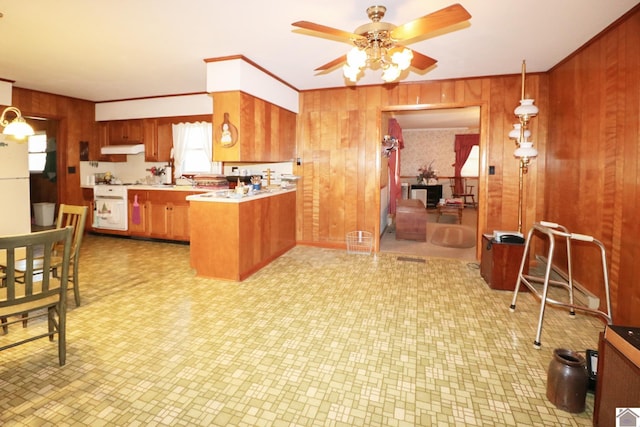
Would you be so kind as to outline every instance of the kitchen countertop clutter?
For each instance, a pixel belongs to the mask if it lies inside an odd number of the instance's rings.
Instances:
[[[187,201],[213,202],[232,203],[237,203],[249,201],[295,191],[297,187],[293,186],[294,187],[284,187],[270,188],[258,190],[249,190],[251,191],[241,193],[235,190],[224,190],[212,191],[200,194],[192,195],[187,197]]]

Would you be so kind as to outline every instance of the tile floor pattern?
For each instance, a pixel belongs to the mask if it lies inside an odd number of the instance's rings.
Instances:
[[[80,267],[82,306],[77,308],[70,301],[67,364],[59,368],[55,343],[41,340],[0,353],[0,425],[55,425],[372,426],[512,426],[516,425],[591,426],[593,396],[589,393],[585,413],[571,414],[558,410],[546,398],[546,371],[554,348],[562,347],[577,350],[596,348],[602,322],[583,314],[571,321],[564,310],[547,309],[540,351],[532,347],[539,305],[529,293],[520,296],[516,313],[508,311],[512,293],[490,290],[479,275],[477,263],[441,258],[409,258],[401,262],[394,254],[350,255],[343,251],[298,246],[242,283],[196,278],[189,266],[189,246],[87,235],[83,242]],[[29,333],[45,325],[34,322],[26,330],[14,325],[2,340]]]

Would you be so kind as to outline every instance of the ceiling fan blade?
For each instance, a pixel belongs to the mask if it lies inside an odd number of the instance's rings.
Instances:
[[[331,69],[337,65],[343,62],[346,62],[347,58],[346,55],[342,55],[341,57],[337,58],[332,61],[317,68],[313,71],[323,71]]]
[[[296,27],[313,31],[323,33],[342,38],[349,40],[353,40],[363,38],[362,36],[352,33],[330,27],[306,21],[300,21],[290,24]]]
[[[391,37],[396,40],[409,40],[459,23],[468,20],[471,16],[466,9],[459,4],[455,4],[437,11],[397,27],[391,31]]]
[[[418,69],[425,70],[430,67],[437,63],[437,60],[422,54],[412,49],[413,57],[411,64],[412,66]]]

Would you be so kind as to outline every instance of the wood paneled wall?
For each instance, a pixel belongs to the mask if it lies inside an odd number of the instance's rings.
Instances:
[[[614,323],[640,327],[640,286],[637,281],[640,274],[640,223],[637,219],[640,208],[640,76],[640,7],[636,7],[634,12],[567,60],[552,69],[549,74],[550,91],[549,130],[545,177],[548,183],[545,193],[545,219],[563,224],[573,232],[591,235],[604,242],[609,262]],[[604,299],[603,277],[600,267],[599,252],[590,246],[578,245],[574,248],[573,272],[576,280]]]
[[[298,153],[303,162],[296,172],[304,178],[299,182],[297,218],[297,238],[299,243],[331,247],[344,247],[345,233],[355,230],[365,230],[379,236],[379,195],[381,170],[381,139],[388,125],[381,120],[385,112],[404,109],[446,108],[477,105],[481,107],[481,156],[479,224],[479,234],[497,229],[516,230],[518,214],[518,163],[512,155],[516,145],[506,136],[516,121],[513,111],[520,99],[521,81],[520,75],[482,78],[315,90],[302,92],[298,125]],[[538,160],[534,160],[525,181],[525,209],[523,222],[527,228],[542,210],[543,202],[537,200],[539,194],[543,194],[544,179],[538,172]],[[545,107],[547,80],[546,75],[527,75],[526,95],[535,99],[543,112]],[[546,133],[546,114],[542,113],[532,121],[532,134],[543,159]],[[488,175],[488,165],[495,166],[496,175]]]
[[[80,173],[79,169],[80,161],[80,141],[90,141],[93,137],[93,129],[95,121],[95,107],[93,102],[51,94],[23,89],[14,87],[12,91],[12,105],[20,109],[24,116],[28,116],[59,120],[59,127],[57,135],[57,175],[58,203],[75,204],[82,205],[82,194],[80,190]],[[70,167],[75,169],[75,173],[68,172]]]

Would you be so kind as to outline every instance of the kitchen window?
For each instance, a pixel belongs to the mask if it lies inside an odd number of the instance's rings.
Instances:
[[[176,172],[176,177],[186,174],[207,174],[213,172],[212,153],[212,127],[211,123],[205,122],[198,122],[194,123],[179,123],[172,126],[174,150],[174,156]]]

